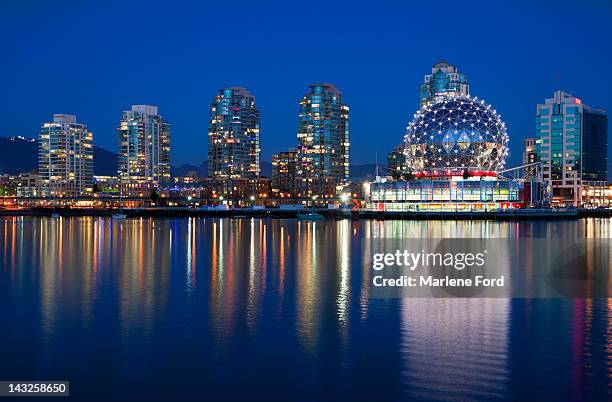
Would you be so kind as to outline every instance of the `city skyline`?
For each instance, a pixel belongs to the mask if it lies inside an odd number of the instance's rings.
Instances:
[[[9,39],[24,36],[22,42],[8,40],[3,46],[8,62],[0,67],[6,94],[0,105],[10,118],[2,119],[0,135],[35,137],[39,124],[53,113],[72,113],[85,121],[96,137],[96,144],[108,149],[116,149],[114,128],[117,112],[132,104],[151,104],[159,106],[173,126],[172,163],[199,163],[206,159],[206,136],[197,121],[206,117],[209,98],[221,87],[241,85],[255,95],[262,111],[261,136],[262,160],[271,161],[271,155],[294,145],[295,117],[304,86],[314,82],[332,82],[342,90],[352,114],[352,161],[357,164],[373,162],[378,152],[380,161],[401,139],[413,113],[418,108],[419,90],[423,75],[438,61],[445,60],[454,65],[469,78],[471,92],[495,105],[507,124],[510,137],[510,165],[521,161],[522,138],[535,136],[533,119],[535,106],[543,97],[560,88],[588,101],[590,105],[610,111],[612,107],[608,94],[612,90],[610,80],[591,80],[592,62],[606,67],[611,57],[602,50],[610,25],[610,6],[592,2],[576,8],[562,2],[552,13],[543,5],[534,5],[529,16],[521,15],[521,5],[463,6],[462,10],[468,17],[464,24],[473,23],[483,34],[478,40],[468,28],[457,40],[446,42],[447,32],[430,29],[426,38],[419,32],[425,23],[399,24],[401,15],[427,12],[428,7],[391,5],[372,10],[356,6],[337,29],[328,27],[312,31],[299,27],[311,14],[297,15],[291,25],[278,16],[290,11],[286,7],[275,11],[265,6],[245,6],[234,14],[238,21],[255,21],[247,45],[236,33],[220,38],[215,34],[221,25],[212,16],[228,12],[228,8],[193,5],[190,15],[152,3],[143,11],[149,21],[161,21],[167,14],[174,31],[168,38],[149,30],[147,40],[138,42],[142,52],[160,47],[162,52],[146,65],[119,65],[111,60],[131,51],[126,38],[146,28],[138,21],[126,32],[111,32],[104,22],[114,19],[123,20],[133,5],[96,10],[88,6],[47,8],[44,4],[34,13],[16,6],[3,5],[1,32]],[[255,60],[246,68],[229,63],[220,68],[210,61],[220,48],[237,43],[245,60]],[[96,37],[78,38],[65,39],[76,27],[61,22],[70,18],[74,11],[87,17],[75,21],[78,27],[85,20],[96,32]],[[554,26],[566,27],[567,38],[542,47],[532,39]],[[83,63],[69,64],[76,56],[68,52],[66,61],[42,64],[33,62],[72,47]],[[322,63],[305,63],[298,42],[308,49],[320,49],[326,57]],[[323,37],[334,39],[342,35],[359,39],[346,48],[334,46],[337,40],[321,41]],[[382,90],[389,96],[388,103],[373,102]],[[441,26],[455,18],[442,12],[438,16]],[[562,47],[575,47],[576,55],[563,57]],[[51,97],[38,95],[59,86],[63,89]],[[25,38],[26,29],[35,38],[48,37],[47,42]],[[521,30],[507,29],[516,21],[521,21]],[[384,27],[376,17],[383,14],[388,20]],[[269,36],[274,29],[287,35]],[[504,12],[502,20],[489,18]],[[485,14],[477,16],[470,13],[477,9]],[[371,15],[374,26],[365,24]],[[22,43],[24,48],[15,48],[13,43]],[[374,145],[369,139],[374,135],[378,138]]]
[[[0,0],[0,298],[5,325],[0,333],[0,397],[64,396],[76,401],[381,401],[604,401],[612,396],[612,175],[609,114],[612,110],[612,51],[612,0],[542,0],[330,1],[326,2],[155,0]]]
[[[247,154],[248,153],[252,154],[252,161],[246,161],[246,166],[250,164],[251,166],[251,170],[256,173],[253,177],[255,177],[261,174],[261,170],[259,166],[261,160],[260,155],[263,149],[259,148],[260,138],[259,130],[260,110],[254,106],[254,97],[249,91],[244,88],[240,87],[231,87],[227,88],[224,88],[217,91],[218,93],[214,101],[210,104],[211,110],[211,115],[207,124],[210,131],[211,123],[218,119],[218,116],[213,116],[216,115],[215,106],[219,101],[219,99],[224,97],[223,92],[234,92],[241,97],[247,96],[251,100],[253,104],[251,107],[254,111],[252,114],[257,115],[253,121],[255,121],[252,131],[254,132],[250,134],[254,140],[253,144],[254,148],[252,150],[248,150]],[[524,163],[524,147],[525,141],[533,139],[539,135],[539,122],[540,118],[539,116],[540,102],[536,106],[536,115],[537,113],[535,124],[536,129],[534,131],[535,133],[533,137],[528,137],[517,139],[521,141],[520,149],[521,151],[519,160],[512,160],[517,158],[509,158],[517,165]],[[104,147],[104,145],[100,145],[96,142],[92,140],[92,144],[96,146],[100,146],[105,149],[109,151],[117,153],[120,158],[123,152],[123,151],[120,138],[119,146],[114,147],[109,149]],[[204,162],[213,160],[215,159],[210,157],[211,153],[211,143],[215,143],[210,138],[211,133],[209,132],[209,136],[207,154],[207,158],[203,159]],[[155,109],[155,113],[159,106],[151,105],[132,105],[132,112],[134,112],[135,108],[147,108],[152,110]],[[570,97],[577,99],[576,103],[577,102],[582,104],[583,100],[572,94],[566,91],[560,90],[555,91],[555,95],[557,92],[565,94]],[[10,136],[12,137],[5,136],[5,138],[9,138],[13,137],[36,140],[40,140],[40,133],[37,133],[36,136],[29,137],[27,136]],[[167,165],[170,166],[170,164],[178,166],[172,158],[169,158],[169,150],[166,151],[165,157]],[[332,84],[313,84],[308,87],[325,86],[330,86],[334,91],[338,91],[341,97],[341,92]],[[597,107],[591,108],[589,106],[589,110],[592,109],[601,114],[607,115],[607,110],[602,109]],[[267,162],[272,162],[274,158],[279,152],[282,153],[287,150],[279,150],[272,154]],[[241,170],[241,172],[244,170],[243,176],[248,177],[252,177],[250,172],[248,167]],[[65,113],[53,113],[52,116],[77,116],[71,114]],[[394,146],[388,153],[389,155],[394,153],[398,148],[398,146]],[[209,168],[208,177],[215,176],[211,172],[211,163],[209,164]],[[298,138],[298,142],[299,144],[300,133],[300,129],[298,128],[297,136]],[[302,121],[301,120],[302,111],[298,115],[298,121]],[[295,148],[295,145],[291,145],[286,149],[291,149]],[[169,122],[164,119],[164,123],[169,127]],[[125,118],[125,114],[129,112],[124,110],[124,120]],[[236,173],[234,176],[235,177],[241,176]],[[365,164],[372,163],[372,161],[363,163]],[[441,63],[436,63],[435,68]],[[456,66],[450,65],[451,68],[455,68]],[[441,94],[436,99],[441,99]],[[298,103],[303,104],[303,99]],[[385,158],[379,158],[379,162]],[[351,166],[352,164],[352,155],[351,158]],[[121,131],[121,127],[119,127],[119,131]],[[447,64],[444,61],[442,64]],[[573,100],[569,103],[574,103]],[[168,177],[166,173],[166,180]],[[607,120],[606,122],[606,128],[607,126]],[[190,165],[188,163],[184,165]],[[403,144],[403,141],[400,142]],[[449,96],[453,96],[452,94]],[[212,166],[214,166],[213,162]],[[93,131],[89,130],[91,132]],[[606,154],[607,157],[607,151]],[[248,154],[247,157],[248,160]],[[383,164],[384,167],[384,161]]]

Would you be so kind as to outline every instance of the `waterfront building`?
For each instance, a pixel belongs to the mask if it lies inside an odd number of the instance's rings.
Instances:
[[[524,147],[522,157],[522,161],[523,165],[532,164],[539,161],[536,149],[536,138],[527,138],[523,140]],[[537,177],[537,173],[541,171],[538,166],[531,166],[526,168],[525,169],[525,179],[530,181],[539,180],[541,183],[541,177]]]
[[[587,182],[581,186],[581,196],[582,206],[587,208],[592,207],[603,207],[601,206],[610,207],[612,204],[612,185],[609,185],[602,181],[595,182]]]
[[[76,197],[88,195],[92,192],[93,178],[93,134],[88,130],[86,125],[76,121],[76,116],[64,114],[53,114],[53,122],[43,123],[39,137],[39,148],[38,171],[40,182],[40,192],[41,196],[62,197]]]
[[[214,186],[228,195],[234,192],[234,179],[255,179],[260,177],[260,112],[256,105],[255,98],[251,93],[244,88],[238,87],[222,88],[211,103],[208,136],[208,177],[218,183]]]
[[[149,197],[153,191],[157,191],[164,185],[170,182],[170,124],[158,114],[158,107],[149,105],[133,105],[129,111],[124,111],[118,128],[120,144],[118,160],[118,173],[122,195],[133,197]]]
[[[604,111],[594,109],[582,103],[581,99],[563,91],[555,91],[552,98],[546,99],[544,103],[537,105],[536,114],[536,151],[543,164],[543,177],[549,192],[552,196],[553,203],[579,206],[582,202],[582,186],[595,187],[605,185],[607,181],[607,116]]]
[[[462,73],[454,66],[444,61],[436,63],[432,68],[431,73],[424,76],[424,82],[420,87],[420,105],[422,107],[434,104],[442,96],[469,96],[469,83],[466,75]]]
[[[300,107],[297,140],[298,138],[297,157],[298,195],[305,198],[317,197],[321,199],[336,198],[350,181],[350,141],[349,106],[343,103],[342,94],[336,87],[330,84],[315,84],[309,86],[309,90],[300,101]]]
[[[247,206],[264,203],[270,196],[271,192],[271,180],[265,177],[253,178],[249,179],[245,178],[238,178],[232,179],[232,185],[229,193],[227,185],[223,180],[215,180],[211,178],[196,178],[183,177],[176,179],[173,187],[167,189],[161,194],[162,198],[171,198],[180,203],[180,199],[184,199],[190,197],[203,204],[211,203],[215,205],[221,203],[231,206]]]
[[[40,191],[41,185],[39,176],[34,170],[33,172],[23,173],[12,175],[8,174],[0,175],[0,196],[13,196],[21,198],[37,197],[42,195]]]
[[[0,197],[12,196],[16,196],[16,184],[14,181],[14,176],[7,174],[2,174],[0,177]]]
[[[524,142],[524,148],[522,156],[522,161],[523,165],[534,163],[538,161],[538,158],[536,150],[536,138],[525,138],[523,144]]]
[[[94,175],[94,193],[101,195],[115,195],[119,194],[120,187],[120,183],[118,177],[114,176]]]
[[[285,198],[292,198],[297,196],[297,152],[294,150],[289,150],[284,152],[280,152],[272,156],[272,178],[271,182],[272,188],[272,195],[276,197]]]
[[[405,152],[407,169],[414,178],[392,181],[380,177],[374,182],[365,184],[365,194],[368,207],[380,211],[468,211],[487,210],[499,208],[518,207],[521,191],[520,182],[502,177],[499,172],[503,171],[508,153],[508,138],[505,125],[496,111],[482,100],[466,96],[440,97],[434,104],[425,106],[415,113],[405,136]]]
[[[516,207],[520,206],[519,202],[520,188],[518,182],[509,180],[499,180],[491,179],[483,180],[479,177],[465,180],[457,178],[421,178],[414,180],[383,181],[366,184],[366,202],[370,208],[380,211],[467,211],[494,210],[500,208]]]

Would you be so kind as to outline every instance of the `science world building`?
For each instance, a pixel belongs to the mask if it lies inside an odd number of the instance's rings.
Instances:
[[[504,179],[501,175],[508,155],[508,134],[499,114],[483,100],[468,96],[459,95],[441,98],[417,111],[407,128],[404,144],[404,152],[410,176],[408,180],[395,180],[378,176],[375,182],[367,183],[365,190],[369,206],[376,210],[401,211],[435,210],[446,211],[470,211],[520,207],[521,189],[517,181]]]

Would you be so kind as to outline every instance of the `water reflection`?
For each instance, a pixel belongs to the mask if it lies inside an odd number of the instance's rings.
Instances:
[[[509,314],[510,316],[509,299],[405,299],[402,303],[402,341],[401,348],[404,359],[403,386],[409,397],[443,400],[485,400],[508,394]]]
[[[610,300],[413,299],[379,300],[369,298],[371,271],[361,267],[361,257],[369,246],[368,239],[387,238],[591,238],[612,237],[610,220],[555,222],[458,222],[370,221],[306,222],[259,219],[140,219],[117,222],[102,218],[40,218],[0,217],[0,295],[5,315],[14,325],[0,332],[3,354],[9,361],[27,355],[35,364],[18,366],[19,376],[27,378],[60,370],[69,378],[93,377],[97,366],[108,367],[107,381],[129,378],[138,383],[170,375],[183,377],[186,388],[205,382],[209,392],[241,396],[242,389],[231,387],[228,381],[248,383],[261,393],[274,377],[279,384],[275,390],[291,399],[316,399],[331,394],[343,399],[377,392],[388,399],[415,398],[448,400],[452,390],[457,399],[528,399],[536,382],[543,395],[563,399],[585,399],[605,394],[612,380],[612,312]],[[516,248],[522,267],[510,266],[510,257],[499,261],[505,272],[528,287],[534,286],[534,256],[547,250]],[[608,257],[589,250],[590,265]],[[69,360],[61,360],[68,350],[77,350]],[[8,374],[6,367],[0,367],[0,374]],[[196,380],[195,373],[207,373]],[[291,393],[296,388],[309,391]]]

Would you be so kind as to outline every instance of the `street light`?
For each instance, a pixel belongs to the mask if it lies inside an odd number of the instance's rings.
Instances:
[[[343,193],[342,195],[341,193],[340,200],[344,203],[346,203],[349,199],[349,195],[345,193]]]
[[[251,201],[254,201],[255,200],[255,196],[251,195],[250,198]]]

